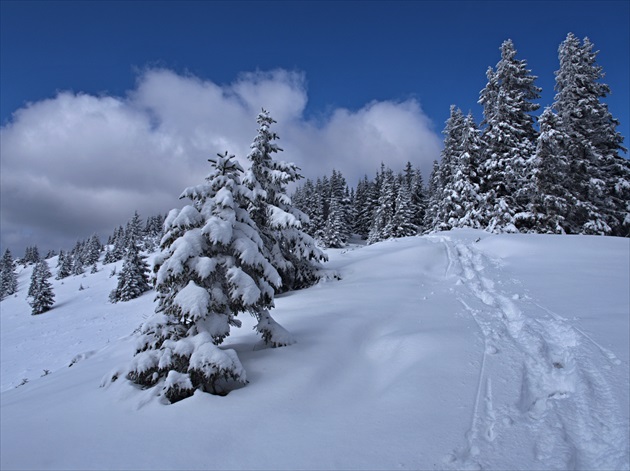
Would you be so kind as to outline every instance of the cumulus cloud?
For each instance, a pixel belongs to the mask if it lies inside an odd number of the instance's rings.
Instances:
[[[419,167],[427,177],[434,159],[438,158],[441,142],[433,130],[430,120],[423,114],[419,104],[414,99],[402,103],[388,102],[373,102],[355,112],[344,109],[335,110],[328,120],[317,128],[303,122],[297,122],[291,130],[291,142],[285,146],[290,156],[296,156],[296,160],[307,175],[317,175],[322,173],[323,168],[327,174],[333,168],[341,171],[346,177],[349,184],[354,185],[365,174],[372,178],[382,162],[396,170],[401,170],[408,160]]]
[[[61,92],[54,98],[33,103],[15,112],[10,123],[0,129],[0,150],[1,232],[2,246],[22,250],[24,246],[36,244],[42,249],[71,247],[77,237],[84,238],[95,232],[105,236],[115,227],[123,223],[137,210],[144,216],[162,213],[182,204],[176,199],[186,186],[198,183],[209,171],[207,159],[226,150],[236,155],[244,163],[257,128],[255,117],[264,106],[278,122],[276,128],[283,151],[277,158],[298,163],[306,177],[314,178],[338,169],[352,186],[366,173],[372,177],[382,162],[398,170],[408,161],[421,168],[427,178],[432,160],[438,158],[441,142],[416,100],[373,102],[356,111],[338,109],[316,122],[304,117],[307,100],[306,77],[301,73],[283,70],[242,74],[232,84],[224,85],[163,69],[148,69],[141,74],[134,89],[124,97],[97,96]]]

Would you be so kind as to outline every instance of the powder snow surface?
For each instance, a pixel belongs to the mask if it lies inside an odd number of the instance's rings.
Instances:
[[[8,469],[629,469],[629,379],[630,243],[628,239],[580,236],[492,235],[479,231],[462,230],[329,251],[328,267],[339,272],[343,280],[323,282],[309,289],[279,296],[272,314],[298,342],[286,348],[262,349],[253,328],[256,321],[242,314],[243,328],[234,330],[221,348],[236,350],[250,384],[223,397],[200,393],[173,405],[164,405],[152,390],[141,391],[122,379],[108,385],[102,380],[130,362],[135,344],[132,331],[153,312],[153,292],[131,302],[110,304],[107,293],[116,286],[116,277],[108,277],[114,265],[100,267],[99,273],[53,281],[57,305],[44,315],[32,316],[25,300],[31,268],[20,271],[18,295],[1,302],[1,468]]]

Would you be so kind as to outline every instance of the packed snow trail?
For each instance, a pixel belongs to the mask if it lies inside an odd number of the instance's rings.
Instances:
[[[449,257],[449,274],[457,278],[459,300],[478,325],[484,344],[479,370],[478,387],[466,445],[447,456],[444,462],[454,468],[477,469],[507,469],[516,461],[525,469],[626,469],[630,468],[628,422],[609,383],[610,372],[622,364],[614,353],[601,345],[564,317],[530,298],[519,294],[518,280],[507,278],[498,261],[491,260],[475,247],[475,242],[467,243],[442,235],[434,239],[444,245]],[[493,396],[492,383],[503,382],[502,397]]]

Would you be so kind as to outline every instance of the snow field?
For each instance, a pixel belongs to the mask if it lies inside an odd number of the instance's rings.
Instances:
[[[325,281],[307,290],[279,295],[273,315],[298,341],[286,348],[262,349],[253,318],[240,315],[244,327],[234,330],[222,347],[236,350],[250,383],[222,398],[202,393],[165,407],[152,390],[141,391],[122,379],[99,389],[107,375],[130,362],[135,342],[130,333],[153,311],[153,292],[126,303],[109,304],[106,297],[117,281],[108,265],[95,274],[53,281],[57,304],[46,314],[33,317],[24,299],[28,269],[21,272],[18,296],[0,303],[2,326],[1,469],[625,469],[629,468],[628,301],[629,241],[617,238],[519,235],[494,236],[480,231],[458,230],[426,237],[395,239],[364,247],[330,250],[328,267],[341,273],[341,281]],[[52,372],[40,378],[44,367]]]

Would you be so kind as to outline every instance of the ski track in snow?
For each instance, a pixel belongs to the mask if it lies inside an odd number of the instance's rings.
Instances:
[[[615,355],[561,315],[532,300],[510,291],[507,286],[519,282],[506,279],[498,263],[488,259],[471,244],[455,243],[447,236],[435,237],[445,247],[448,258],[446,277],[456,277],[457,297],[464,308],[474,319],[481,333],[484,347],[478,373],[478,383],[466,445],[445,457],[444,465],[458,469],[476,469],[501,468],[502,462],[484,462],[484,457],[499,457],[503,454],[517,453],[526,468],[555,469],[629,469],[628,423],[624,423],[606,373],[622,363]],[[498,402],[492,393],[493,381],[513,382],[514,397],[503,397]]]

